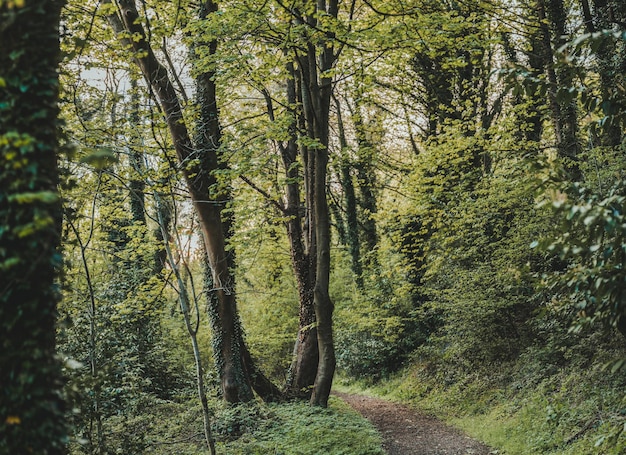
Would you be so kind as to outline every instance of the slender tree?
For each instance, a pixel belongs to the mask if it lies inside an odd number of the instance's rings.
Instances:
[[[557,65],[555,58],[555,50],[565,44],[567,36],[567,17],[563,0],[537,0],[537,13],[538,25],[541,35],[541,52],[548,83],[548,91],[549,105],[554,129],[556,146],[559,155],[566,160],[565,165],[569,172],[571,179],[578,181],[581,177],[580,170],[576,162],[579,158],[581,147],[577,136],[578,132],[578,116],[575,99],[559,99],[559,88],[563,93],[572,88],[574,76],[571,69],[565,65]]]
[[[319,18],[325,16],[337,20],[340,4],[337,0],[323,1],[306,1],[302,13],[295,11],[294,19],[297,24],[302,24],[308,26],[301,51],[295,48],[295,58],[297,62],[297,72],[302,98],[302,108],[306,135],[317,143],[303,148],[306,185],[311,211],[310,217],[315,243],[315,268],[314,305],[317,333],[319,359],[315,381],[311,397],[311,404],[326,407],[330,392],[336,363],[334,348],[332,325],[333,304],[329,294],[330,264],[330,220],[326,189],[329,152],[330,108],[333,88],[332,70],[338,57],[338,50],[334,44],[334,33],[331,28],[324,31],[324,38],[320,40],[312,40],[320,25]]]
[[[219,124],[217,120],[218,112],[214,97],[215,93],[210,76],[200,75],[198,79],[202,118],[203,122],[199,131],[199,139],[194,141],[184,118],[180,100],[166,67],[157,59],[142,24],[134,0],[119,0],[115,3],[117,11],[108,17],[113,28],[134,53],[134,58],[161,107],[199,222],[211,272],[213,310],[210,314],[214,331],[217,363],[224,399],[229,402],[247,401],[252,399],[251,386],[265,399],[274,399],[279,391],[255,368],[243,341],[239,323],[231,259],[227,249],[228,227],[223,214],[223,205],[220,201],[221,194],[216,194],[217,182],[214,172],[219,169],[220,163],[217,154],[219,147]],[[216,5],[209,1],[201,3],[201,15],[216,10]],[[129,33],[135,38],[131,40],[125,37]]]
[[[600,91],[605,107],[605,112],[610,120],[605,124],[600,141],[600,145],[612,147],[616,147],[621,143],[622,133],[619,123],[614,120],[613,115],[618,112],[620,97],[618,88],[623,82],[624,78],[623,74],[626,69],[626,51],[618,46],[616,41],[604,39],[600,44],[595,54],[597,71],[600,79]],[[590,5],[589,0],[580,0],[584,23],[589,34],[604,31],[626,31],[626,6],[623,2],[612,0],[593,0]]]

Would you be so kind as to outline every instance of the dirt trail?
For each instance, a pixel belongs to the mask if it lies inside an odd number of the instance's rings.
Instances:
[[[460,431],[450,427],[439,420],[416,412],[405,406],[379,399],[365,396],[347,394],[335,392],[334,394],[342,399],[369,420],[376,427],[383,437],[383,447],[389,455],[486,455],[493,453],[490,448],[464,435]]]

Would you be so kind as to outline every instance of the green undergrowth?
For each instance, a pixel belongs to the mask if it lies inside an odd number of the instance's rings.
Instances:
[[[374,395],[409,404],[426,413],[434,415],[461,429],[474,438],[482,441],[494,449],[493,453],[514,455],[521,454],[572,455],[591,454],[614,455],[626,453],[626,373],[619,371],[612,373],[608,367],[616,352],[598,352],[592,364],[582,366],[577,362],[558,368],[536,368],[526,356],[513,363],[494,366],[491,370],[464,374],[455,373],[447,376],[440,370],[433,373],[431,365],[418,362],[388,380],[376,383],[340,381],[340,388],[345,391]]]
[[[234,455],[244,454],[309,455],[325,454],[344,455],[383,455],[380,436],[370,423],[340,400],[332,398],[328,409],[310,407],[304,403],[293,403],[263,406],[266,417],[258,427],[234,440],[218,444],[222,452]]]
[[[373,455],[384,455],[380,436],[368,421],[353,410],[341,400],[331,397],[328,409],[312,407],[305,403],[295,403],[267,404],[259,403],[231,406],[227,406],[216,400],[212,400],[212,429],[219,455]],[[103,423],[109,453],[164,455],[193,455],[210,453],[203,438],[202,415],[195,399],[184,402],[158,402],[144,408],[142,413],[134,417],[122,416],[107,419]],[[77,455],[89,452],[89,442],[75,440],[72,445],[71,455]]]

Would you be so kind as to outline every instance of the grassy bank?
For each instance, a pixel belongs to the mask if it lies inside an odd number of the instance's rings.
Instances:
[[[495,365],[490,369],[464,374],[448,371],[440,365],[434,372],[431,364],[417,362],[388,380],[376,384],[340,382],[343,389],[354,392],[359,391],[400,401],[439,417],[492,447],[500,454],[531,454],[562,455],[601,454],[605,455],[626,453],[626,434],[623,430],[626,424],[626,375],[623,371],[611,372],[611,361],[618,353],[614,351],[599,351],[593,360],[582,366],[579,358],[559,367],[544,364],[526,355],[514,363]]]

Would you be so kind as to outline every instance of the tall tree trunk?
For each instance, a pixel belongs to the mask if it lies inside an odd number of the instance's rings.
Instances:
[[[346,236],[351,259],[352,270],[354,274],[357,285],[360,289],[364,289],[363,274],[359,236],[357,208],[357,203],[353,178],[351,172],[352,168],[351,161],[349,154],[349,149],[344,126],[341,106],[339,101],[336,97],[336,108],[338,128],[339,142],[341,151],[340,164],[340,179],[343,190],[347,224]]]
[[[241,332],[237,313],[230,311],[224,311],[228,308],[236,308],[234,289],[235,285],[232,273],[234,262],[233,251],[228,252],[225,247],[231,234],[232,225],[230,217],[222,215],[226,202],[231,199],[229,188],[219,187],[213,171],[224,167],[219,158],[219,149],[221,142],[221,135],[213,71],[204,71],[195,77],[196,91],[196,100],[199,110],[199,117],[196,125],[195,152],[201,160],[203,179],[207,181],[207,198],[210,192],[214,193],[209,199],[213,208],[212,221],[221,223],[220,235],[223,240],[213,258],[209,255],[209,266],[212,273],[211,285],[206,288],[217,297],[215,311],[209,311],[209,317],[218,319],[212,322],[214,355],[221,378],[232,378],[222,382],[222,391],[227,402],[246,401],[253,399],[249,381],[245,378],[239,339]],[[201,1],[199,7],[199,17],[202,21],[218,9],[213,1]],[[210,43],[195,43],[191,50],[193,64],[196,60],[193,55],[197,47],[208,47],[209,54],[214,54],[218,43],[213,39]],[[204,240],[209,249],[215,250],[215,246],[210,245],[205,234]],[[230,303],[226,306],[218,304],[225,299]],[[220,283],[227,283],[227,289],[221,289]],[[232,332],[226,327],[233,327]]]
[[[310,211],[307,198],[307,207],[302,208],[298,159],[297,123],[301,115],[294,109],[292,113],[292,122],[289,128],[289,139],[286,144],[279,144],[286,180],[285,206],[283,211],[287,221],[285,223],[290,246],[291,258],[299,295],[299,328],[294,346],[292,359],[285,387],[286,396],[309,398],[316,375],[318,360],[317,329],[313,302],[315,273],[314,266],[311,261],[311,248],[315,243],[311,235]],[[293,63],[288,63],[287,70],[292,77],[287,80],[287,101],[290,106],[296,106],[299,100],[297,86],[299,75],[295,70]],[[268,97],[268,110],[273,121],[274,116],[270,98]],[[309,186],[305,178],[304,190],[307,195]]]
[[[227,252],[227,234],[222,217],[222,206],[211,192],[217,183],[212,172],[218,169],[217,146],[212,142],[219,137],[204,134],[206,142],[196,145],[192,141],[183,116],[180,101],[166,69],[157,59],[146,37],[134,0],[118,0],[119,13],[108,17],[116,32],[129,31],[136,39],[126,41],[135,53],[135,58],[146,80],[160,104],[167,123],[181,169],[189,190],[193,206],[198,217],[210,268],[212,285],[210,289],[216,304],[210,315],[213,319],[214,336],[218,342],[216,355],[219,360],[218,367],[224,399],[228,402],[247,401],[251,399],[250,378],[245,376],[241,349],[242,341],[236,302],[233,276],[231,272],[232,260]],[[213,107],[204,106],[209,114],[217,114]],[[206,1],[205,6],[209,9],[215,5]]]
[[[55,282],[61,263],[60,244],[61,206],[57,190],[57,114],[60,12],[65,2],[61,0],[28,0],[22,7],[1,2],[0,10],[0,171],[0,353],[0,452],[9,454],[36,453],[55,455],[64,453],[67,433],[62,395],[61,365],[55,353],[55,333],[56,311],[59,294]]]
[[[196,77],[196,100],[200,112],[196,128],[196,148],[201,154],[204,168],[209,176],[210,182],[210,191],[216,191],[212,196],[213,203],[219,210],[222,217],[223,230],[226,246],[233,235],[233,223],[232,214],[224,210],[232,198],[230,187],[219,184],[213,175],[214,170],[227,170],[228,166],[225,161],[221,159],[221,131],[214,70],[200,72]],[[241,388],[247,382],[265,401],[273,401],[278,400],[281,394],[279,389],[257,368],[245,343],[238,314],[234,314],[234,333],[233,348],[238,357],[231,367],[237,370],[237,376],[241,375]],[[209,15],[218,11],[218,5],[211,0],[200,2],[198,15],[201,20],[206,19]],[[225,251],[227,267],[230,275],[229,279],[234,290],[234,276],[232,272],[235,268],[235,248],[230,248]],[[213,40],[208,43],[197,43],[208,48],[209,54],[214,55],[217,49],[217,41]],[[224,358],[217,364],[228,368],[228,361]],[[221,336],[214,343],[214,347],[225,341]],[[224,352],[225,345],[217,350]]]
[[[312,217],[314,221],[315,249],[315,271],[314,304],[317,327],[319,358],[316,377],[310,401],[312,405],[326,407],[332,384],[336,364],[332,328],[333,305],[329,293],[331,236],[330,235],[330,221],[326,190],[326,183],[328,159],[330,105],[333,87],[332,80],[328,75],[336,60],[335,50],[331,43],[332,33],[326,32],[329,40],[316,46],[308,39],[307,44],[307,52],[300,60],[300,70],[302,78],[302,91],[303,105],[308,135],[319,142],[319,147],[310,148],[308,157],[312,197]],[[316,13],[305,20],[314,29],[317,25],[317,14],[326,14],[336,18],[338,14],[338,0],[321,0],[316,3]]]
[[[294,113],[293,130],[288,144],[280,148],[288,177],[298,177],[295,168],[297,146],[296,133],[316,142],[310,145],[300,144],[300,152],[303,166],[304,214],[300,214],[299,189],[288,186],[286,212],[297,214],[287,224],[294,268],[298,282],[300,297],[300,326],[286,390],[307,396],[311,390],[311,404],[326,406],[334,374],[335,364],[334,347],[332,337],[332,304],[328,292],[330,268],[330,222],[326,191],[326,183],[330,102],[332,93],[332,80],[327,75],[336,60],[331,42],[332,34],[326,31],[329,41],[315,44],[308,34],[316,29],[318,14],[323,13],[337,18],[337,2],[333,0],[328,4],[323,0],[316,2],[308,0],[307,16],[296,9],[290,11],[295,21],[301,28],[302,47],[294,50],[295,64],[289,66],[288,70],[293,76],[287,85],[288,99],[293,106],[298,105],[301,113]],[[317,351],[312,347],[315,340]],[[317,59],[321,51],[319,66]],[[313,370],[315,379],[312,385]]]
[[[571,179],[575,181],[582,177],[577,163],[580,152],[580,144],[578,140],[578,117],[575,100],[560,102],[557,95],[559,88],[566,90],[573,86],[573,76],[571,70],[562,66],[557,70],[555,66],[554,48],[563,46],[566,33],[566,14],[562,0],[537,0],[537,13],[542,36],[543,58],[549,86],[548,95],[556,139],[556,145],[559,156],[565,160],[565,166]]]

